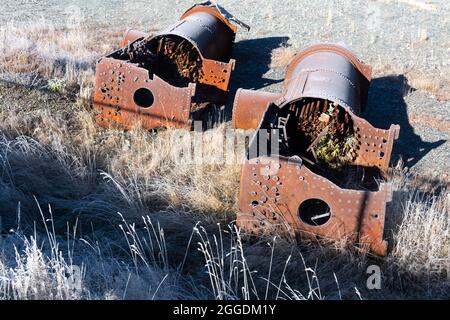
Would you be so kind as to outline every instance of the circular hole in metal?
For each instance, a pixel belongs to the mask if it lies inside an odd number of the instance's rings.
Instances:
[[[308,225],[317,226],[323,225],[329,221],[331,217],[331,212],[330,208],[327,203],[322,200],[318,199],[308,199],[301,203],[298,210],[298,213],[301,220]]]
[[[134,101],[139,107],[144,108],[148,108],[152,106],[154,102],[154,97],[151,91],[145,88],[139,88],[134,94],[134,98],[133,96]]]
[[[253,207],[255,207],[259,205],[259,202],[257,201],[252,201],[252,203],[251,203]]]

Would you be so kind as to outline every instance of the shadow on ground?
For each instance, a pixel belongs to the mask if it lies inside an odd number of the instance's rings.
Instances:
[[[236,91],[240,88],[258,90],[275,83],[283,81],[265,78],[262,76],[270,70],[271,56],[273,50],[288,42],[289,38],[285,36],[279,37],[270,37],[244,40],[240,41],[235,44],[233,57],[236,61],[236,67],[233,73],[228,101],[225,107],[224,114],[225,121],[231,120],[232,116],[232,107]]]
[[[367,107],[363,115],[370,123],[376,127],[385,129],[389,128],[391,124],[398,124],[401,126],[399,139],[395,142],[392,160],[394,164],[401,158],[404,160],[405,166],[411,168],[421,159],[432,150],[444,144],[447,140],[439,140],[435,142],[424,142],[421,137],[414,132],[414,128],[410,124],[407,112],[407,106],[403,98],[414,89],[407,84],[407,79],[402,75],[398,76],[389,76],[377,78],[372,80],[370,89]]]
[[[233,104],[236,92],[240,88],[257,90],[276,83],[282,82],[283,80],[268,79],[263,77],[270,69],[272,51],[280,47],[288,42],[289,37],[284,36],[278,37],[271,37],[243,40],[236,43],[233,52],[233,57],[236,61],[236,66],[231,78],[230,88],[226,103],[224,107],[209,108],[198,120],[203,121],[203,129],[206,130],[225,122],[231,121]]]
[[[284,36],[282,37],[272,37],[253,39],[243,40],[236,43],[233,56],[236,60],[236,69],[233,75],[233,80],[231,86],[231,91],[234,92],[239,88],[252,89],[257,90],[272,84],[280,82],[281,80],[268,79],[263,77],[264,74],[270,70],[271,58],[272,51],[286,43],[289,39],[289,37]]]

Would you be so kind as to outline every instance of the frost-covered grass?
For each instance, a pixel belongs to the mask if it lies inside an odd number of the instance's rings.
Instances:
[[[79,102],[63,100],[52,107],[26,98],[34,89],[15,87],[4,90],[21,90],[20,104],[10,104],[7,99],[1,101],[0,120],[0,215],[2,221],[0,248],[0,299],[321,299],[449,298],[450,286],[448,278],[450,235],[448,186],[443,182],[425,189],[417,189],[421,177],[412,177],[396,167],[394,201],[388,206],[386,232],[391,250],[386,258],[377,258],[362,254],[352,247],[342,243],[294,243],[282,234],[257,240],[242,235],[234,226],[240,169],[239,163],[199,164],[176,161],[172,155],[182,153],[183,145],[173,140],[173,129],[154,134],[138,128],[128,131],[100,129],[94,122],[89,103],[93,79],[93,63],[98,56],[110,50],[118,41],[113,33],[100,45],[84,29],[70,30],[58,29],[43,23],[19,27],[12,25],[0,30],[0,42],[6,44],[14,36],[14,47],[0,47],[0,73],[11,81],[44,89],[57,78],[73,90]],[[204,154],[214,154],[221,150],[226,124],[205,133],[203,148]],[[377,264],[383,272],[381,291],[366,289],[367,266]],[[283,66],[293,53],[286,49],[274,53],[274,64]],[[67,280],[74,268],[81,271],[80,286]],[[234,158],[243,156],[238,148]]]

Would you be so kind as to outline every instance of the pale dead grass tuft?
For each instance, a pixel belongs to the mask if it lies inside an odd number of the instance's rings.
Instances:
[[[274,49],[272,52],[271,60],[271,64],[270,66],[274,68],[279,67],[286,67],[291,61],[296,54],[297,52],[295,49],[290,46],[282,46],[282,47]]]
[[[372,70],[373,76],[387,75],[394,74],[403,74],[405,71],[403,67],[393,62],[392,63],[388,62],[383,58],[385,57],[378,56],[377,60],[371,61],[370,62],[371,67],[372,65]]]
[[[394,199],[390,207],[387,226],[392,235],[391,251],[386,262],[397,266],[401,270],[415,276],[427,277],[438,279],[445,285],[445,278],[449,275],[450,267],[450,217],[449,188],[448,181],[429,181],[423,177],[409,175],[400,162],[394,170],[393,184],[394,188]]]
[[[418,90],[426,92],[431,94],[439,101],[450,101],[450,75],[446,75],[439,77],[427,74],[416,72],[410,72],[406,74],[410,86]]]
[[[450,100],[450,77],[448,73],[440,76],[432,74],[427,74],[408,69],[406,69],[398,64],[386,62],[380,56],[377,60],[372,62],[373,74],[374,76],[395,75],[399,75],[404,74],[408,80],[408,84],[415,89],[432,94],[438,101],[446,101]]]
[[[426,74],[418,73],[409,73],[407,76],[409,84],[416,89],[434,94],[435,94],[440,91],[441,85],[441,80]]]
[[[424,197],[412,191],[404,207],[402,220],[397,233],[394,239],[394,247],[390,258],[403,269],[405,269],[413,274],[426,274],[432,277],[446,277],[450,264],[450,212],[447,200],[448,193],[444,191],[441,196],[435,197]]]

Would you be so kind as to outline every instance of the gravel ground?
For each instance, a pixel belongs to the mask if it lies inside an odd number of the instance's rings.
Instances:
[[[440,101],[430,93],[415,90],[407,85],[408,72],[418,72],[434,79],[441,79],[443,84],[440,90],[446,93],[450,88],[450,2],[446,0],[434,1],[406,0],[339,1],[323,0],[302,1],[286,0],[282,3],[274,0],[262,1],[240,1],[224,0],[219,3],[252,27],[251,31],[240,30],[235,52],[238,63],[234,78],[234,89],[239,87],[278,91],[284,76],[284,67],[269,68],[271,51],[286,43],[298,50],[310,44],[320,42],[343,42],[350,46],[361,59],[373,65],[375,73],[371,88],[368,110],[365,115],[374,125],[386,128],[392,123],[401,124],[401,136],[395,148],[395,158],[401,156],[412,171],[435,177],[448,177],[450,166],[448,160],[450,152],[450,101]],[[184,0],[174,1],[141,0],[136,1],[112,0],[107,2],[98,0],[83,1],[79,0],[23,0],[21,1],[0,1],[0,25],[12,20],[23,22],[43,18],[60,25],[79,21],[107,28],[124,29],[131,27],[147,30],[159,30],[175,21],[193,2]]]

